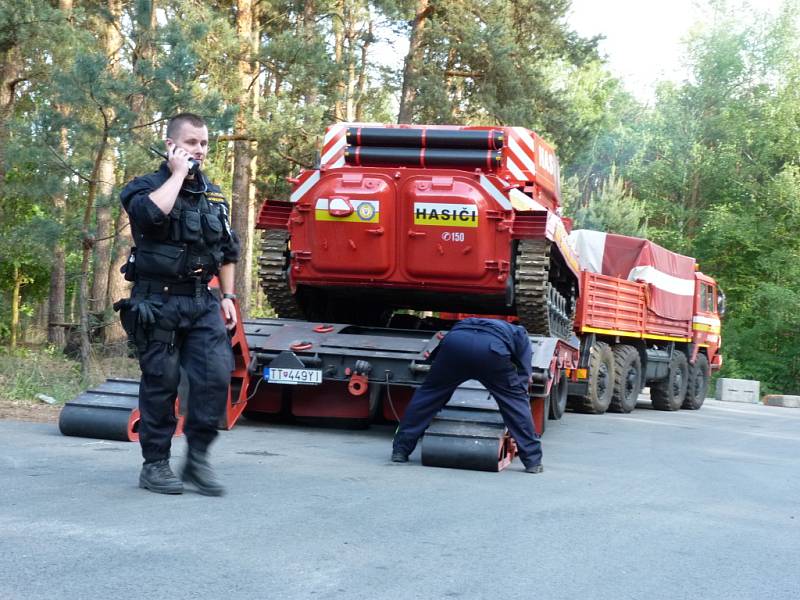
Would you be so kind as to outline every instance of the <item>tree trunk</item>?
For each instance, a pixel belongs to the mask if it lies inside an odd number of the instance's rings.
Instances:
[[[302,33],[304,41],[308,49],[312,47],[316,30],[317,30],[316,19],[316,0],[305,0],[302,19]],[[305,106],[315,106],[318,101],[318,91],[316,83],[312,83],[304,96]]]
[[[102,314],[106,310],[113,238],[113,226],[112,197],[115,181],[115,150],[111,138],[107,136],[104,152],[98,156],[100,161],[97,178],[96,231],[94,249],[94,275],[91,293],[90,309],[93,314]],[[118,55],[123,42],[120,33],[120,19],[122,11],[122,0],[107,0],[108,17],[103,29],[103,48],[108,59],[108,69],[112,75],[119,72]],[[115,107],[107,107],[103,110],[106,130],[115,117]]]
[[[344,4],[345,0],[336,0],[333,15],[333,20],[332,24],[334,35],[334,59],[337,69],[335,74],[336,82],[336,91],[334,103],[334,119],[337,121],[344,121],[346,115],[345,110],[346,83],[344,77]]]
[[[423,36],[422,36],[426,20],[432,10],[428,0],[417,0],[415,17],[412,24],[409,40],[409,49],[405,60],[398,120],[399,124],[406,124],[411,122],[413,104],[416,98],[418,77],[419,73],[420,54],[422,46]]]
[[[253,257],[254,248],[257,244],[255,230],[257,191],[255,183],[258,177],[258,141],[253,141],[251,147],[250,180],[249,192],[250,196],[248,213],[249,235],[251,250],[249,254],[250,264],[249,270],[250,274],[248,292],[245,298],[245,303],[240,302],[240,310],[249,316],[255,295],[260,286],[257,276],[253,277],[254,264]],[[256,74],[258,67],[256,60],[260,46],[260,2],[254,5],[253,28],[251,40],[252,73]],[[259,118],[261,106],[261,88],[260,77],[254,77],[252,85],[252,116],[255,121]]]
[[[355,98],[358,80],[356,73],[356,69],[354,49],[354,42],[356,35],[356,12],[351,5],[350,7],[346,7],[344,14],[345,20],[346,63],[347,69],[346,93],[345,104],[346,109],[345,114],[347,122],[353,122],[355,119]]]
[[[358,98],[355,111],[355,121],[362,122],[364,118],[364,107],[367,97],[367,76],[368,56],[369,48],[373,40],[373,22],[371,18],[369,20],[367,35],[361,47],[361,62],[358,79]]]
[[[11,118],[16,98],[15,94],[16,86],[22,82],[22,59],[18,46],[12,45],[11,47],[0,52],[0,191],[2,191],[5,179],[6,162],[5,155],[9,133],[9,122]]]
[[[464,85],[464,77],[448,76],[447,83],[451,105],[450,116],[452,124],[460,122],[460,106],[463,95]],[[456,49],[451,47],[448,54],[447,72],[454,71],[456,64]]]
[[[111,267],[108,289],[107,303],[108,307],[118,300],[130,295],[131,284],[125,280],[120,270],[127,260],[131,245],[131,237],[129,229],[129,221],[127,213],[122,209],[117,219],[115,230],[113,260]],[[122,341],[126,338],[126,334],[118,318],[111,318],[104,330],[104,342],[110,343]]]
[[[17,345],[17,334],[19,326],[20,291],[22,283],[22,276],[18,265],[14,263],[12,270],[13,286],[12,290],[11,305],[10,341],[10,349],[15,349]]]
[[[155,48],[153,43],[157,22],[156,1],[152,0],[148,2],[137,2],[134,37],[135,47],[132,58],[134,71],[143,87],[148,83],[142,78],[142,73],[138,69],[140,61],[152,61],[155,56]],[[137,125],[152,121],[152,116],[144,93],[135,93],[130,100],[130,108],[137,116]],[[145,129],[137,128],[134,132],[134,138],[143,143],[144,137],[150,133]]]
[[[78,305],[79,311],[79,327],[81,370],[83,378],[88,380],[89,374],[91,353],[89,311],[89,274],[92,252],[95,240],[90,232],[93,210],[97,199],[99,174],[102,162],[108,147],[108,130],[104,128],[101,138],[90,180],[83,218],[82,245],[82,257],[79,281]]]
[[[78,293],[78,287],[76,286],[71,290],[67,314],[66,315],[69,319],[69,324],[75,324],[77,321],[76,311],[77,307]]]
[[[37,334],[41,334],[43,332],[46,334],[49,321],[49,304],[46,299],[40,303],[37,312],[37,322],[36,324]]]
[[[105,311],[108,290],[111,255],[114,233],[111,200],[114,184],[114,178],[115,160],[113,154],[113,150],[109,144],[100,159],[97,186],[97,203],[95,208],[96,222],[96,228],[94,249],[93,280],[89,308],[90,312],[96,315],[101,314]]]
[[[106,307],[120,299],[129,295],[131,284],[125,280],[120,269],[127,260],[132,243],[128,216],[124,210],[120,210],[114,228],[112,256],[106,295]],[[137,67],[141,61],[151,61],[154,57],[153,35],[157,25],[155,0],[137,3],[134,21],[134,32],[133,36],[135,45],[132,55],[133,70],[141,80],[141,73]],[[140,125],[154,120],[147,97],[144,93],[137,93],[130,96],[129,106],[132,112],[137,115],[136,124]],[[104,329],[103,342],[113,343],[122,341],[126,336],[118,318],[110,317]],[[145,147],[151,134],[148,128],[136,128],[132,133],[135,143]],[[135,174],[126,167],[123,181],[129,181]],[[116,205],[116,199],[111,198],[112,205]]]
[[[61,324],[65,322],[66,265],[66,253],[62,231],[55,243],[53,253],[53,266],[50,278],[49,305],[49,319],[51,323],[48,327],[48,341],[60,349],[64,347],[66,342],[65,330]],[[56,194],[53,199],[54,218],[58,224],[63,225],[66,212],[66,197],[63,191]],[[60,154],[65,160],[68,152],[68,141],[66,128],[62,128],[60,132]],[[60,106],[56,108],[62,115],[66,114],[66,108]],[[68,185],[68,179],[66,178],[61,181],[64,186]]]
[[[234,157],[232,191],[232,225],[239,237],[241,244],[241,255],[235,271],[235,288],[239,295],[239,306],[243,316],[247,315],[249,307],[249,295],[252,279],[251,271],[252,267],[253,211],[250,188],[251,141],[237,138],[234,142]],[[234,135],[238,138],[246,138],[249,121],[253,106],[252,89],[253,74],[251,61],[253,26],[253,5],[251,0],[237,0],[237,16],[236,25],[240,48],[240,55],[238,63],[239,81],[238,113],[236,119]]]

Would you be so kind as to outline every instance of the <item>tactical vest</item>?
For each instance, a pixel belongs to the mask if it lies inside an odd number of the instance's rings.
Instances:
[[[223,259],[222,245],[226,237],[230,236],[227,208],[219,195],[212,189],[210,196],[215,201],[210,201],[207,193],[195,193],[196,202],[187,198],[183,189],[168,216],[169,222],[161,236],[146,236],[134,231],[135,248],[131,249],[131,256],[125,266],[125,279],[132,281],[142,278],[171,282],[187,280],[192,277],[199,277],[205,282],[218,273]]]

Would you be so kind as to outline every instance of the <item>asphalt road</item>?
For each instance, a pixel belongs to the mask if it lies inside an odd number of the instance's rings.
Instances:
[[[245,422],[219,437],[214,461],[230,492],[223,498],[157,495],[138,489],[138,445],[62,437],[54,425],[0,421],[0,595],[2,599],[210,598],[227,600],[277,598],[381,598],[704,599],[800,598],[800,476],[800,410],[708,401],[700,412],[661,413],[643,406],[629,415],[586,416],[569,413],[545,435],[545,474],[523,474],[519,461],[498,474],[421,467],[417,451],[408,466],[388,463],[392,430],[386,426],[355,432]],[[182,439],[174,448],[176,464],[185,453]]]

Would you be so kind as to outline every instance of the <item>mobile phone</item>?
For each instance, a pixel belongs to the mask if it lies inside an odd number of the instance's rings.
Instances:
[[[200,162],[192,158],[188,158],[187,161],[187,165],[189,168],[190,175],[196,173],[199,168]],[[165,160],[169,160],[168,156],[155,147],[150,145],[149,150]]]

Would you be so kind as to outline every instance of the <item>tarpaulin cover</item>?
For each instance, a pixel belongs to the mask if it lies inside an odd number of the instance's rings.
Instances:
[[[672,319],[688,320],[692,319],[695,282],[695,262],[693,258],[672,252],[648,240],[620,235],[587,230],[573,230],[568,238],[577,252],[581,268],[588,271],[634,281],[643,281],[649,284],[650,309],[660,316]]]

